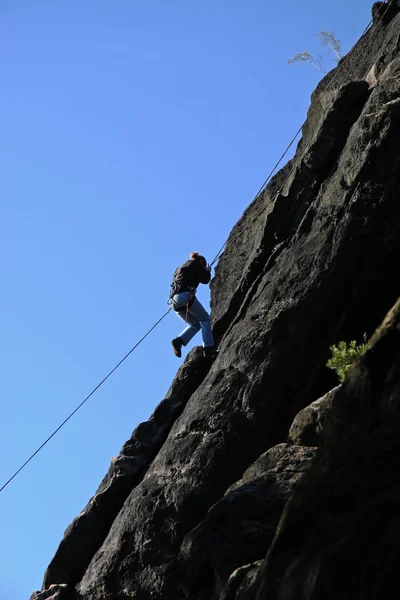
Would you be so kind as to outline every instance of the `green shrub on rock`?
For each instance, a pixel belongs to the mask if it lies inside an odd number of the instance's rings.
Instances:
[[[358,344],[353,340],[348,343],[344,341],[341,341],[337,344],[330,347],[332,357],[327,361],[326,366],[336,371],[340,382],[343,382],[349,369],[350,369],[358,357],[366,351],[367,347],[366,335],[364,332],[364,343]]]

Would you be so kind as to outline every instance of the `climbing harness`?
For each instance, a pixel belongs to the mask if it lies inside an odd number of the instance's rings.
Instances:
[[[173,308],[175,312],[179,312],[186,307],[186,313],[185,321],[187,322],[188,318],[189,308],[193,305],[195,298],[196,292],[196,288],[192,286],[180,292],[188,292],[189,294],[187,302],[184,306],[180,306],[173,298],[177,293],[181,293],[176,291],[174,284],[171,284],[171,292],[169,298],[167,302]]]

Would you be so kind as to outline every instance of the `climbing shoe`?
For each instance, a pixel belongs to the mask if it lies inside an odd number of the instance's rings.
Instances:
[[[208,359],[212,360],[217,356],[218,352],[214,347],[204,347],[203,350],[203,354],[206,359]]]
[[[182,340],[179,337],[172,340],[171,343],[173,350],[174,354],[178,357],[181,357],[182,353],[181,352],[181,348],[183,344]]]

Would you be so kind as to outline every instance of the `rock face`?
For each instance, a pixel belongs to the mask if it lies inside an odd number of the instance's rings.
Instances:
[[[400,552],[397,541],[399,532],[400,468],[400,303],[399,300],[371,341],[371,346],[352,371],[333,400],[330,419],[326,423],[326,450],[322,452],[302,481],[296,493],[286,506],[277,534],[266,560],[259,570],[256,588],[246,598],[285,600],[303,598],[381,599],[390,597],[396,583]]]
[[[251,466],[245,472],[241,480],[232,485],[218,502],[210,508],[203,521],[184,537],[180,551],[179,562],[182,584],[179,597],[191,599],[203,598],[205,582],[208,581],[211,598],[215,589],[222,593],[231,574],[238,568],[264,556],[273,539],[277,525],[286,502],[292,495],[295,488],[305,471],[309,468],[315,449],[285,444],[279,444],[265,453]]]
[[[325,421],[331,417],[331,407],[335,396],[340,390],[340,385],[331,390],[321,398],[312,403],[297,414],[289,430],[289,442],[303,446],[320,447],[324,445],[325,425]]]
[[[188,399],[204,377],[209,365],[203,360],[200,348],[195,348],[186,358],[165,398],[157,407],[148,421],[140,424],[134,431],[130,439],[124,444],[119,455],[112,461],[108,472],[95,494],[86,507],[68,528],[57,552],[46,572],[43,587],[46,588],[56,581],[79,581],[94,554],[105,538],[113,521],[121,508],[128,494],[142,479],[151,462],[165,441],[173,423],[181,413]]]
[[[210,366],[197,348],[188,355],[169,391],[148,422],[139,425],[112,464],[97,492],[67,530],[45,575],[42,592],[35,592],[32,598],[44,600],[62,592],[67,600],[218,600],[379,599],[389,597],[400,558],[397,548],[400,457],[400,308],[399,304],[400,224],[400,18],[395,3],[388,13],[374,7],[374,25],[315,90],[297,153],[247,209],[233,230],[212,280],[212,321],[221,352]],[[341,386],[325,366],[331,345],[341,340],[361,339],[364,332],[373,337],[368,350]]]

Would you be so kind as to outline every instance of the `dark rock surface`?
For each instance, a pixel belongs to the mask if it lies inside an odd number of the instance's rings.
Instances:
[[[41,592],[35,591],[32,595],[30,600],[63,600],[67,598],[69,585],[63,584],[57,585],[53,584],[46,590]]]
[[[196,600],[198,598],[217,596],[223,591],[230,576],[237,568],[264,557],[273,539],[277,525],[286,502],[292,495],[303,474],[309,467],[315,450],[281,443],[265,453],[251,466],[244,473],[242,479],[230,487],[223,496],[208,512],[204,520],[193,530],[186,535],[181,545],[179,565],[180,597]]]
[[[390,598],[396,588],[400,553],[398,542],[399,528],[400,474],[400,300],[374,337],[370,347],[344,383],[333,402],[331,419],[327,423],[326,433],[327,447],[306,475],[292,500],[288,503],[272,548],[258,575],[258,593],[250,598],[280,600],[307,598],[330,600],[341,598],[345,600]]]
[[[376,24],[381,22],[382,24],[386,25],[395,17],[399,10],[399,5],[398,0],[389,0],[389,2],[375,2],[372,7],[372,12],[373,22]]]
[[[257,581],[257,576],[262,563],[262,561],[256,561],[256,562],[245,565],[235,570],[230,577],[226,587],[220,596],[220,600],[245,600],[255,594],[255,592]]]
[[[314,447],[321,447],[324,443],[324,435],[325,423],[330,417],[330,411],[334,397],[340,391],[340,385],[332,389],[326,394],[303,409],[297,414],[289,430],[289,440],[292,444]]]
[[[80,514],[67,529],[60,545],[45,574],[42,590],[54,583],[67,581],[72,585],[78,582],[96,551],[104,540],[112,523],[133,487],[140,482],[150,463],[156,455],[166,438],[173,423],[181,413],[188,399],[204,377],[209,367],[203,357],[200,348],[195,348],[187,356],[165,398],[157,407],[148,421],[140,424],[133,432],[131,438],[124,444],[119,455],[112,460],[109,470],[95,494]]]
[[[364,359],[353,369],[345,383],[329,396],[329,408],[311,404],[337,386],[337,380],[325,366],[332,343],[372,335],[399,297],[400,229],[400,18],[396,11],[389,21],[378,20],[315,90],[297,153],[250,205],[231,233],[212,280],[212,322],[221,351],[211,366],[203,362],[199,348],[189,355],[166,396],[147,423],[140,424],[117,457],[92,500],[70,526],[45,575],[44,590],[52,584],[68,583],[68,600],[226,600],[353,599],[373,600],[389,596],[385,575],[396,563],[397,520],[400,424],[398,313],[376,334]]]

